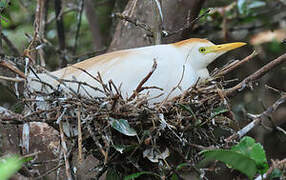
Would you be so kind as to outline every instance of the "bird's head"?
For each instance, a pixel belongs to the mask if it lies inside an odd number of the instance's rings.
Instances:
[[[231,43],[216,45],[209,41],[205,39],[192,38],[178,43],[176,45],[183,47],[184,51],[187,53],[187,61],[191,64],[193,68],[199,69],[203,69],[205,68],[212,62],[217,58],[223,54],[229,51],[240,47],[246,45],[246,43],[240,42]]]

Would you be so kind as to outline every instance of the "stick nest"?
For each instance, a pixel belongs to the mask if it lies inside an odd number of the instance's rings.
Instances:
[[[68,146],[67,151],[75,150],[81,148],[79,157],[91,154],[102,162],[93,170],[97,172],[98,178],[106,169],[113,168],[125,175],[131,174],[137,172],[147,171],[166,176],[170,176],[180,164],[187,163],[186,168],[191,168],[202,158],[197,154],[202,150],[217,147],[221,147],[224,143],[224,137],[233,133],[236,124],[232,119],[232,113],[229,107],[227,98],[223,96],[223,88],[227,83],[220,78],[213,80],[208,80],[198,83],[180,96],[160,104],[152,105],[148,105],[144,96],[137,97],[132,100],[126,100],[121,98],[120,94],[111,93],[105,98],[94,98],[82,97],[78,95],[68,95],[58,92],[48,95],[41,92],[35,93],[28,93],[26,100],[28,106],[25,118],[28,121],[38,121],[47,123],[61,132],[61,135],[65,135]]]

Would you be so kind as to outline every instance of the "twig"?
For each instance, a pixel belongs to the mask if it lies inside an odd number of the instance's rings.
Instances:
[[[140,82],[136,88],[134,92],[128,99],[128,101],[129,101],[135,98],[138,93],[142,91],[142,87],[148,80],[152,75],[156,69],[157,67],[157,63],[155,58],[153,64],[151,71],[140,81]]]
[[[206,11],[200,16],[196,18],[189,23],[185,23],[187,24],[183,27],[177,30],[172,32],[166,31],[166,34],[164,34],[165,36],[163,37],[168,37],[179,33],[185,30],[190,28],[191,24],[192,25],[200,19],[206,15],[210,12],[210,9],[209,9]]]
[[[228,97],[236,95],[239,92],[246,88],[251,83],[256,80],[257,80],[274,68],[281,64],[286,62],[286,54],[284,54],[277,58],[265,65],[257,71],[246,78],[241,82],[235,86],[229,89],[225,90],[225,96],[229,96]]]
[[[78,11],[78,8],[76,7],[71,7],[67,8],[59,14],[62,16],[63,16],[69,13],[74,11]],[[46,25],[47,25],[51,23],[58,18],[57,17],[55,14],[54,16],[50,16],[48,20],[46,21]]]
[[[77,27],[75,37],[74,47],[73,50],[74,48],[73,52],[74,56],[76,54],[77,46],[79,35],[81,23],[82,15],[84,4],[84,0],[80,0],[79,5],[79,10],[77,16]]]
[[[68,153],[67,145],[65,141],[65,136],[63,130],[63,122],[61,121],[59,121],[60,136],[61,140],[61,145],[64,156],[65,162],[66,175],[68,180],[72,180],[72,176],[70,166],[69,159],[67,157],[67,151]],[[61,117],[62,116],[58,117],[61,118]],[[62,115],[64,114],[63,112]]]
[[[90,123],[91,122],[87,123],[87,129],[96,145],[102,154],[105,158],[106,160],[107,153],[108,152],[104,151],[103,147],[100,143],[98,138],[96,136],[94,132],[95,132],[90,124]]]
[[[27,154],[21,157],[23,158],[27,158],[35,156],[44,152],[40,151],[36,151],[38,152],[32,152],[34,153]]]
[[[43,173],[39,176],[33,178],[36,179],[34,180],[41,179],[46,176],[50,174],[51,173],[64,165],[64,163],[59,163],[58,165]]]
[[[65,41],[65,32],[63,23],[63,19],[61,15],[60,17],[60,14],[62,10],[62,1],[60,0],[54,0],[55,11],[56,17],[57,32],[59,43],[59,49],[60,47],[59,53],[60,51],[60,57],[62,61],[61,63],[61,67],[66,67],[67,65],[67,60],[65,54],[65,50],[66,46]]]
[[[35,19],[34,24],[35,28],[35,36],[38,41],[42,43],[45,31],[46,12],[47,0],[37,0],[37,4],[36,8]],[[37,49],[40,57],[40,62],[41,66],[45,67],[46,63],[45,62],[44,56],[44,52],[42,48]]]
[[[123,14],[119,13],[115,13],[114,16],[121,19],[133,24],[136,26],[137,26],[143,29],[148,32],[152,33],[152,30],[150,26],[146,24],[139,21],[138,19],[132,18]]]
[[[154,0],[152,1],[156,4],[154,5],[153,6],[155,18],[154,17],[155,21],[153,25],[152,34],[153,34],[154,42],[155,45],[161,44],[162,30],[163,19],[163,15],[161,5],[161,0]]]
[[[5,60],[4,62],[4,60],[0,60],[0,66],[1,66],[5,67],[9,69],[13,72],[17,74],[22,78],[26,79],[26,77],[24,73],[20,70],[13,64],[12,63]]]
[[[81,107],[79,104],[77,113],[78,125],[78,160],[80,165],[82,162],[82,158],[83,160],[82,155],[82,135],[81,120]]]
[[[232,65],[225,68],[221,70],[221,71],[214,75],[214,76],[218,77],[216,76],[222,76],[231,72],[235,69],[236,69],[242,65],[248,62],[256,56],[259,54],[255,51],[253,53],[246,57],[242,60],[237,62],[238,63],[232,64]]]
[[[30,149],[30,124],[28,123],[24,123],[22,130],[22,144],[21,148],[24,155],[25,154],[29,153]]]
[[[0,74],[0,79],[9,81],[18,82],[24,82],[25,80],[26,79],[20,78],[16,78],[1,76]]]
[[[272,113],[275,112],[282,103],[285,103],[286,99],[286,94],[285,94],[280,98],[271,106],[266,109],[263,113],[256,115],[251,116],[250,118],[251,118],[254,120],[242,129],[240,130],[236,133],[227,138],[225,141],[228,142],[232,141],[234,139],[239,139],[249,132],[249,131],[255,127],[261,122],[263,118],[271,116]]]
[[[126,15],[130,17],[132,17],[134,13],[138,0],[134,0],[132,1],[130,6],[132,7],[128,8],[129,11],[127,12],[128,11],[124,11],[122,14]],[[128,23],[128,22],[127,20],[124,24],[125,27]]]

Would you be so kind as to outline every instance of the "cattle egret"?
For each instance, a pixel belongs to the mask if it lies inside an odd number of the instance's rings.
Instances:
[[[119,88],[121,93],[124,98],[130,97],[139,84],[150,72],[155,60],[157,65],[156,69],[143,86],[146,87],[159,87],[157,88],[147,88],[139,93],[148,95],[150,98],[160,96],[151,101],[160,102],[167,98],[171,98],[180,94],[191,86],[196,83],[199,78],[204,79],[209,77],[209,73],[207,66],[217,58],[228,51],[245,45],[247,43],[239,42],[216,45],[206,39],[193,38],[171,44],[163,45],[157,45],[117,51],[97,56],[50,73],[43,73],[35,75],[31,73],[27,78],[28,88],[32,91],[39,91],[49,93],[54,89],[61,89],[65,92],[76,92],[84,96],[100,97],[104,97],[103,93],[95,90],[89,86],[71,82],[75,80],[87,83],[102,90],[102,85],[91,76],[97,77],[99,73],[104,83],[108,83],[110,79]],[[70,80],[65,82],[65,86],[61,83],[60,79]]]

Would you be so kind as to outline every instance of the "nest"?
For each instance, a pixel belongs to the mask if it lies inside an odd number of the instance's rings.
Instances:
[[[72,177],[71,162],[74,167],[79,167],[76,161],[70,161],[74,154],[78,154],[79,164],[85,156],[92,155],[99,160],[90,171],[95,172],[97,179],[105,172],[115,172],[120,179],[127,175],[139,172],[147,176],[157,176],[170,178],[175,174],[180,177],[182,173],[177,171],[185,170],[190,173],[198,171],[197,164],[202,158],[199,153],[203,150],[215,148],[227,149],[236,140],[242,137],[265,118],[269,117],[280,105],[286,101],[286,94],[274,88],[268,88],[282,95],[275,103],[260,114],[248,117],[253,121],[237,132],[239,126],[233,120],[233,115],[230,109],[228,97],[234,96],[246,88],[252,88],[254,82],[274,68],[286,61],[286,55],[280,56],[262,67],[239,83],[233,86],[232,81],[226,81],[221,77],[251,60],[258,54],[254,52],[242,60],[230,62],[219,70],[214,71],[211,79],[200,81],[179,96],[159,104],[148,104],[147,96],[139,92],[142,86],[152,74],[156,68],[155,60],[151,71],[140,83],[131,98],[124,100],[112,81],[102,86],[107,95],[103,98],[90,98],[81,96],[76,93],[67,94],[57,90],[50,95],[43,92],[30,92],[28,87],[24,97],[25,111],[19,114],[0,108],[1,123],[8,124],[22,124],[28,122],[45,122],[59,131],[61,140],[61,151],[64,155],[65,163],[62,163],[62,156],[58,153],[59,164],[54,168],[42,174],[41,177],[65,165],[66,178]],[[26,76],[6,61],[1,61],[0,65],[6,67],[24,78]],[[25,79],[4,78],[17,83]],[[283,160],[272,167],[274,167],[286,162]],[[80,86],[83,82],[76,82]],[[203,171],[197,174],[204,175]],[[132,177],[137,178],[138,174]]]
[[[33,93],[27,93],[26,102],[28,105],[25,115],[26,121],[38,121],[46,123],[60,131],[62,137],[68,137],[65,139],[60,139],[67,144],[66,152],[79,148],[80,157],[91,154],[102,162],[92,170],[96,172],[99,178],[106,170],[114,169],[122,175],[128,175],[133,173],[145,171],[155,173],[167,177],[174,173],[179,165],[187,163],[186,169],[193,168],[196,163],[201,160],[199,152],[205,149],[224,146],[224,137],[232,134],[236,125],[232,117],[227,98],[223,96],[223,88],[228,84],[221,79],[217,78],[212,80],[206,80],[196,84],[180,96],[172,99],[160,104],[149,105],[144,95],[127,100],[123,99],[120,93],[109,93],[107,97],[103,98],[93,98],[83,97],[79,95],[67,95],[61,92],[56,92],[52,94],[44,94],[43,92]]]

